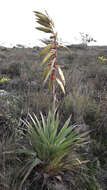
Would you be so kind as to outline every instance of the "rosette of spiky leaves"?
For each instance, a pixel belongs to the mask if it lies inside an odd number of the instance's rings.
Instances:
[[[35,13],[37,19],[37,23],[41,25],[42,26],[38,27],[35,28],[46,33],[51,33],[50,40],[49,44],[41,51],[40,56],[44,56],[42,63],[42,65],[45,65],[45,67],[43,75],[44,84],[46,83],[49,78],[49,89],[54,88],[54,81],[56,81],[61,88],[64,94],[65,92],[65,87],[64,89],[65,83],[65,79],[60,65],[58,66],[56,65],[57,55],[57,48],[63,47],[59,45],[57,39],[57,33],[55,32],[54,23],[52,19],[51,20],[49,16],[46,12],[46,14],[44,14],[40,12],[35,11],[34,13]],[[56,75],[56,70],[59,76],[58,77],[54,76]]]
[[[68,127],[70,122],[70,116],[68,119],[59,131],[59,118],[58,114],[52,113],[54,112],[49,111],[47,119],[46,120],[42,113],[40,114],[41,116],[41,121],[37,118],[35,114],[33,114],[33,116],[29,114],[29,120],[30,121],[26,120],[22,122],[26,125],[27,129],[25,136],[28,140],[30,146],[29,148],[25,147],[27,146],[21,145],[20,149],[16,148],[15,150],[9,151],[9,153],[15,153],[28,155],[27,156],[26,164],[22,167],[18,173],[18,176],[23,177],[23,179],[20,186],[20,190],[25,181],[28,177],[33,169],[37,170],[36,166],[40,164],[41,172],[46,173],[51,176],[52,175],[56,176],[65,170],[71,170],[75,167],[82,164],[83,162],[79,160],[79,159],[75,151],[76,148],[84,144],[83,140],[86,133],[78,134],[76,133],[75,129],[77,126],[75,125]]]

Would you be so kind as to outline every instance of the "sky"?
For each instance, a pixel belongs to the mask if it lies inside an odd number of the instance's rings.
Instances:
[[[56,29],[58,33],[59,39],[66,43],[70,44],[81,43],[81,39],[80,32],[86,33],[90,35],[97,41],[94,45],[107,45],[107,0],[0,0],[0,45],[7,46],[14,46],[17,44],[21,44],[27,46],[31,46],[41,45],[40,39],[49,38],[49,33],[48,35],[35,29],[38,25],[36,22],[35,16],[33,11],[38,11],[43,12],[46,10],[55,23]]]

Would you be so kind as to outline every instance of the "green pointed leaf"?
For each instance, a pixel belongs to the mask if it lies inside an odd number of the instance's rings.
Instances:
[[[41,115],[43,127],[46,138],[48,139],[49,135],[47,124],[44,118],[42,113],[40,113]]]
[[[54,145],[57,133],[59,124],[59,120],[58,119],[54,121],[54,123],[52,133],[50,137],[50,141],[49,139],[50,144],[53,144]]]
[[[61,130],[59,132],[56,139],[56,143],[55,141],[56,144],[60,142],[61,139],[65,138],[65,137],[68,133],[68,132],[72,131],[71,130],[70,126],[68,129],[68,126],[70,122],[71,118],[71,115],[65,123]]]
[[[34,117],[35,117],[36,121],[33,119],[33,117],[30,115],[30,118],[31,118],[32,122],[33,122],[36,129],[40,136],[40,138],[41,138],[42,142],[46,143],[46,144],[48,144],[48,141],[47,138],[45,137],[45,134],[43,133],[43,127],[41,125],[35,114],[34,114]],[[37,123],[36,123],[37,122]]]
[[[34,151],[27,149],[17,149],[13,151],[16,153],[21,153],[31,156],[29,155],[33,156],[36,156],[36,153]]]

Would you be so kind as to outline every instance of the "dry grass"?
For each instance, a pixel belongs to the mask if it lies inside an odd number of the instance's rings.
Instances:
[[[106,157],[106,150],[107,142],[106,138],[107,132],[107,108],[107,76],[107,67],[106,63],[102,64],[101,62],[98,62],[98,56],[102,56],[106,57],[107,53],[107,47],[87,47],[86,49],[74,47],[70,47],[71,54],[64,50],[59,51],[59,55],[58,64],[62,64],[66,80],[66,94],[64,97],[58,88],[57,94],[58,104],[61,104],[58,108],[60,113],[61,123],[63,124],[66,119],[72,114],[72,122],[80,123],[84,123],[89,125],[90,129],[93,129],[93,133],[91,135],[91,139],[94,145],[91,148],[91,155],[93,159],[95,158],[100,164],[100,168],[101,172],[99,175],[103,178],[103,169],[106,174],[106,172],[104,168],[107,164]],[[25,117],[28,111],[33,112],[38,115],[41,110],[46,115],[51,106],[52,98],[50,94],[47,90],[47,87],[43,88],[42,83],[41,74],[42,76],[42,69],[40,66],[40,61],[38,55],[40,51],[33,48],[23,49],[14,48],[5,50],[4,51],[0,50],[0,65],[1,63],[0,71],[1,77],[9,77],[10,75],[11,80],[6,84],[0,86],[0,88],[8,91],[12,96],[6,97],[0,97],[0,125],[1,137],[3,133],[4,134],[11,137],[12,131],[14,134],[14,130],[18,125],[20,116]],[[0,157],[1,161],[0,168],[1,169],[0,176],[0,184],[2,181],[4,185],[1,185],[0,188],[8,190],[8,186],[12,178],[12,174],[14,167],[14,163],[9,161],[5,163],[5,159]],[[92,171],[94,171],[93,167],[97,165],[95,161],[92,166]],[[2,144],[3,140],[0,137],[0,143]],[[13,92],[15,97],[12,100]],[[8,173],[3,171],[7,169]],[[6,143],[9,143],[8,138]],[[104,179],[106,179],[105,175],[104,173]]]

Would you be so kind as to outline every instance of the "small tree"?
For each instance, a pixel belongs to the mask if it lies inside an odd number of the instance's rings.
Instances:
[[[81,33],[80,33],[82,44],[83,46],[87,46],[89,44],[87,43],[95,42],[97,41],[93,39],[89,34]]]

